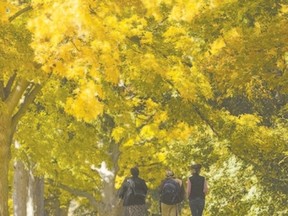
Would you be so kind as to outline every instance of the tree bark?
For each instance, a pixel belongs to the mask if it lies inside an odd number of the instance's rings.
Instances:
[[[113,210],[116,204],[115,188],[115,178],[113,175],[113,178],[110,178],[103,181],[102,198],[102,204],[101,208],[98,209],[99,213],[101,216],[108,215],[114,216],[114,212]]]
[[[34,177],[34,182],[33,186],[34,190],[33,202],[34,210],[34,216],[44,216],[44,210],[45,212],[44,205],[44,178]]]
[[[11,120],[5,112],[6,111],[2,109],[1,111],[0,109],[0,215],[3,216],[8,216],[8,175],[9,167],[10,155],[11,147],[10,149],[11,137]]]
[[[54,199],[52,201],[52,209],[55,211],[53,212],[55,216],[60,216],[61,215],[60,202],[58,198],[59,197],[54,197]]]
[[[33,101],[38,93],[41,89],[41,86],[30,83],[24,79],[16,80],[16,73],[12,76],[11,76],[5,88],[3,82],[0,82],[0,143],[0,216],[9,216],[8,207],[8,192],[9,184],[8,180],[9,168],[9,164],[11,156],[11,145],[14,133],[17,125],[20,119],[25,113],[28,107]],[[23,98],[24,95],[24,101],[21,102]],[[27,87],[30,85],[30,88]]]
[[[102,199],[102,203],[103,207],[102,207],[98,210],[100,215],[106,215],[117,216],[119,215],[119,211],[122,211],[122,206],[120,206],[117,197],[117,192],[115,188],[115,179],[117,174],[119,170],[118,162],[120,153],[119,146],[119,144],[114,142],[115,141],[110,141],[109,148],[109,152],[111,156],[111,160],[113,165],[112,170],[108,172],[107,171],[105,166],[105,162],[102,162],[101,168],[97,169],[96,170],[102,178],[103,180]],[[111,174],[112,175],[106,175],[110,172]]]
[[[39,216],[43,216],[44,214],[44,180],[33,175],[33,171],[34,170],[30,169],[29,176],[29,180],[28,197],[29,197],[27,205],[27,213],[28,215]]]
[[[68,214],[69,205],[61,206],[61,204],[58,196],[57,195],[53,197],[50,202],[51,204],[52,212],[50,212],[51,215],[51,213],[55,216],[67,216]]]
[[[69,210],[68,206],[65,206],[65,208],[61,207],[60,210],[60,216],[67,216],[68,214],[68,208]]]
[[[16,161],[14,167],[14,187],[13,196],[14,212],[14,216],[26,216],[27,214],[26,210],[27,206],[28,190],[27,191],[28,185],[28,172],[25,168],[23,162],[19,161]]]

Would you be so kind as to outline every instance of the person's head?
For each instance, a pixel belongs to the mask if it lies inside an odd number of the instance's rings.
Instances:
[[[192,173],[194,173],[199,174],[202,166],[200,165],[202,164],[192,164],[190,168],[191,168]]]
[[[139,175],[139,169],[136,167],[134,167],[130,169],[130,172],[133,177],[138,177]]]
[[[171,170],[167,170],[166,173],[166,177],[174,177],[174,172]]]

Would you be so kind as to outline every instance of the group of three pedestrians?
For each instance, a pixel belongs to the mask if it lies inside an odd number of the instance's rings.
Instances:
[[[123,181],[122,185],[119,191],[119,196],[123,201],[124,210],[122,216],[147,216],[148,214],[146,205],[145,200],[148,189],[145,180],[139,177],[139,169],[136,167],[132,167],[130,171],[132,176],[127,178]],[[166,173],[166,178],[162,180],[159,190],[160,211],[162,216],[178,216],[181,214],[180,203],[184,200],[185,196],[185,192],[184,185],[182,180],[175,177],[174,172],[169,169]],[[199,164],[194,164],[190,166],[191,170],[191,175],[187,180],[186,192],[186,196],[189,201],[189,205],[191,212],[192,216],[202,216],[205,203],[205,197],[208,191],[207,181],[204,177],[200,175],[201,165]]]

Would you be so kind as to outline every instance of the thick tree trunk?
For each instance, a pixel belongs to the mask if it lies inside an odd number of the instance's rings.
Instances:
[[[10,156],[11,131],[11,121],[5,113],[1,113],[1,110],[0,113],[0,215],[3,216],[8,216],[8,175]]]
[[[20,161],[16,161],[14,167],[14,185],[13,194],[14,212],[14,216],[25,216],[27,215],[26,210],[27,206],[28,190],[28,172],[25,168],[23,163]]]
[[[110,144],[110,148],[111,160],[113,164],[112,170],[108,170],[105,162],[102,162],[101,167],[97,169],[96,169],[102,178],[103,180],[102,201],[102,203],[103,207],[99,209],[99,213],[101,216],[108,215],[115,216],[122,215],[118,213],[122,211],[122,207],[123,206],[119,205],[119,201],[117,197],[117,192],[115,188],[115,178],[117,174],[119,169],[118,164],[119,154],[120,156],[119,144],[118,144],[113,141]]]
[[[0,139],[0,216],[9,216],[8,207],[8,188],[9,184],[8,180],[9,168],[11,145],[14,132],[19,120],[25,113],[28,107],[33,101],[38,93],[41,89],[41,85],[35,85],[31,83],[24,79],[20,79],[16,81],[16,73],[12,75],[5,86],[3,80],[0,80],[1,85],[0,86]],[[25,97],[23,98],[23,93],[25,93]],[[28,90],[26,93],[24,92]]]
[[[115,178],[108,179],[110,180],[108,181],[103,181],[102,199],[102,206],[99,210],[98,208],[99,213],[101,216],[108,215],[114,216],[115,215],[111,213],[114,213],[113,209],[114,209],[116,203],[116,199],[114,185],[115,181],[114,183]],[[106,180],[108,180],[107,178]]]
[[[29,176],[29,180],[28,197],[29,197],[27,205],[27,213],[28,215],[39,216],[43,216],[44,214],[44,180],[41,178],[36,177],[34,176],[32,171],[30,169]]]

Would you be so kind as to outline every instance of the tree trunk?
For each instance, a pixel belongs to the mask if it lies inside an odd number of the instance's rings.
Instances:
[[[0,215],[3,216],[8,216],[8,174],[10,157],[10,153],[11,147],[10,149],[11,137],[11,119],[4,113],[0,111]]]
[[[9,165],[11,154],[11,145],[13,137],[17,124],[19,120],[25,113],[28,107],[33,101],[38,93],[41,89],[41,86],[37,84],[30,83],[26,80],[20,78],[16,83],[16,79],[17,73],[13,74],[8,81],[6,86],[4,86],[3,80],[0,80],[1,85],[0,86],[0,139],[0,216],[9,216],[8,207],[8,192],[9,184],[8,179],[9,169]],[[25,98],[22,97],[25,92]]]
[[[28,195],[29,197],[27,205],[27,214],[30,215],[39,216],[43,216],[44,214],[44,180],[41,178],[35,177],[32,170],[30,170],[29,175],[29,182]]]
[[[44,216],[44,178],[34,177],[34,193],[33,200],[34,212],[34,216]]]
[[[60,216],[67,216],[68,214],[68,210],[69,210],[68,206],[65,206],[65,208],[63,207],[60,208]]]
[[[14,167],[14,189],[13,194],[14,212],[14,216],[24,216],[28,215],[26,213],[27,204],[28,192],[27,187],[28,189],[28,172],[25,168],[23,163],[20,161],[16,161]]]
[[[102,199],[102,206],[99,210],[98,208],[99,213],[101,216],[108,215],[115,216],[112,214],[113,210],[114,206],[115,208],[116,199],[114,185],[115,181],[114,183],[115,178],[112,178],[107,181],[103,181]],[[105,179],[107,180],[109,179]]]
[[[54,211],[54,215],[57,216],[61,216],[61,213],[60,202],[58,198],[59,197],[54,197],[53,203],[52,204]]]
[[[101,216],[108,215],[115,216],[122,215],[118,213],[122,211],[122,207],[117,196],[117,192],[115,188],[115,179],[119,169],[118,164],[119,154],[120,156],[119,144],[118,144],[113,141],[111,141],[109,151],[110,151],[111,159],[113,166],[111,171],[107,169],[106,164],[105,162],[102,162],[101,167],[97,169],[96,169],[103,180],[102,199],[102,203],[103,207],[99,209],[99,213]]]

